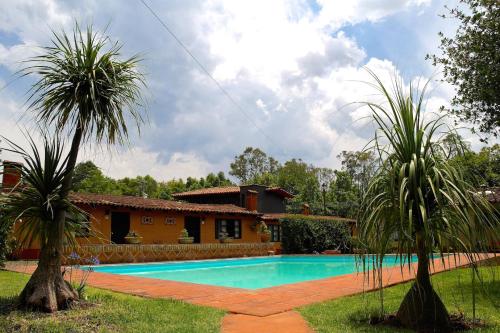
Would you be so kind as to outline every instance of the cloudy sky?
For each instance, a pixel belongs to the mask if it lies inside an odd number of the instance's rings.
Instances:
[[[140,69],[146,73],[147,87],[144,91],[149,119],[140,136],[133,132],[128,146],[110,150],[94,146],[86,146],[79,159],[91,159],[108,175],[118,177],[150,174],[163,180],[175,177],[203,176],[212,171],[227,171],[230,161],[247,146],[259,147],[281,161],[296,157],[319,166],[336,168],[340,165],[336,157],[343,150],[359,150],[373,137],[374,129],[366,117],[367,111],[351,103],[380,99],[364,81],[369,79],[364,67],[368,67],[389,81],[390,75],[401,75],[406,82],[439,78],[439,73],[424,56],[437,51],[439,31],[453,33],[455,24],[437,16],[444,11],[444,5],[454,5],[455,1],[407,0],[361,0],[339,1],[316,0],[277,1],[173,1],[144,0],[204,66],[236,103],[232,102],[177,43],[139,0],[113,1],[0,0],[0,134],[20,142],[24,140],[20,132],[24,127],[31,131],[31,115],[25,106],[26,95],[33,78],[13,79],[22,61],[38,52],[37,46],[49,44],[51,31],[70,30],[76,21],[83,25],[92,23],[97,29],[106,30],[111,39],[123,42],[123,57],[140,53],[144,59]],[[453,88],[433,81],[427,104],[427,110],[434,111],[451,99]],[[477,150],[480,146],[477,138],[465,130],[467,138]],[[2,158],[12,158],[4,152]]]

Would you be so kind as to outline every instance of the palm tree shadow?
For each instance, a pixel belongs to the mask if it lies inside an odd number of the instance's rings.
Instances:
[[[18,310],[18,297],[16,296],[12,296],[8,297],[0,297],[0,315],[7,315],[12,312]]]

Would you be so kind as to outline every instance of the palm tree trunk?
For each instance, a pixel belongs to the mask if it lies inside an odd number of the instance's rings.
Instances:
[[[46,244],[42,244],[38,266],[20,295],[19,300],[21,307],[32,308],[47,312],[53,312],[58,310],[67,308],[74,301],[78,299],[78,294],[70,284],[64,280],[63,274],[61,270],[61,263],[64,237],[65,223],[65,219],[67,206],[57,207]],[[68,172],[63,180],[60,192],[61,199],[66,199],[71,189],[73,174],[83,134],[83,129],[80,123],[78,123],[72,142],[68,157],[67,168]]]
[[[403,326],[415,329],[419,332],[450,332],[449,315],[445,307],[440,298],[435,291],[431,283],[429,269],[429,252],[425,244],[423,237],[423,233],[421,231],[417,233],[416,239],[418,262],[416,280],[404,298],[396,315]]]

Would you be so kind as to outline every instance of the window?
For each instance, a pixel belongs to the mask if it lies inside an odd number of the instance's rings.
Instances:
[[[281,230],[280,225],[268,225],[268,227],[271,232],[271,241],[273,242],[277,242],[281,241]]]
[[[227,233],[227,237],[232,237],[236,239],[240,239],[241,237],[241,220],[229,219],[218,219],[216,220],[215,229],[215,238],[219,240],[219,235],[222,233]]]
[[[153,217],[149,216],[142,216],[141,224],[146,225],[152,225],[153,223]]]
[[[172,217],[167,217],[165,220],[165,225],[175,225],[176,223],[176,219]]]

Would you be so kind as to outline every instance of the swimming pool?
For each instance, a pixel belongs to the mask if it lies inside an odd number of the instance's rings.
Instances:
[[[211,285],[249,289],[258,289],[337,276],[354,273],[362,269],[356,263],[355,257],[351,255],[319,256],[285,256],[280,256],[245,258],[210,260],[140,264],[128,264],[93,266],[94,270],[98,272],[126,275]],[[398,256],[387,256],[384,261],[384,267],[399,265]],[[411,260],[416,262],[416,256]]]

